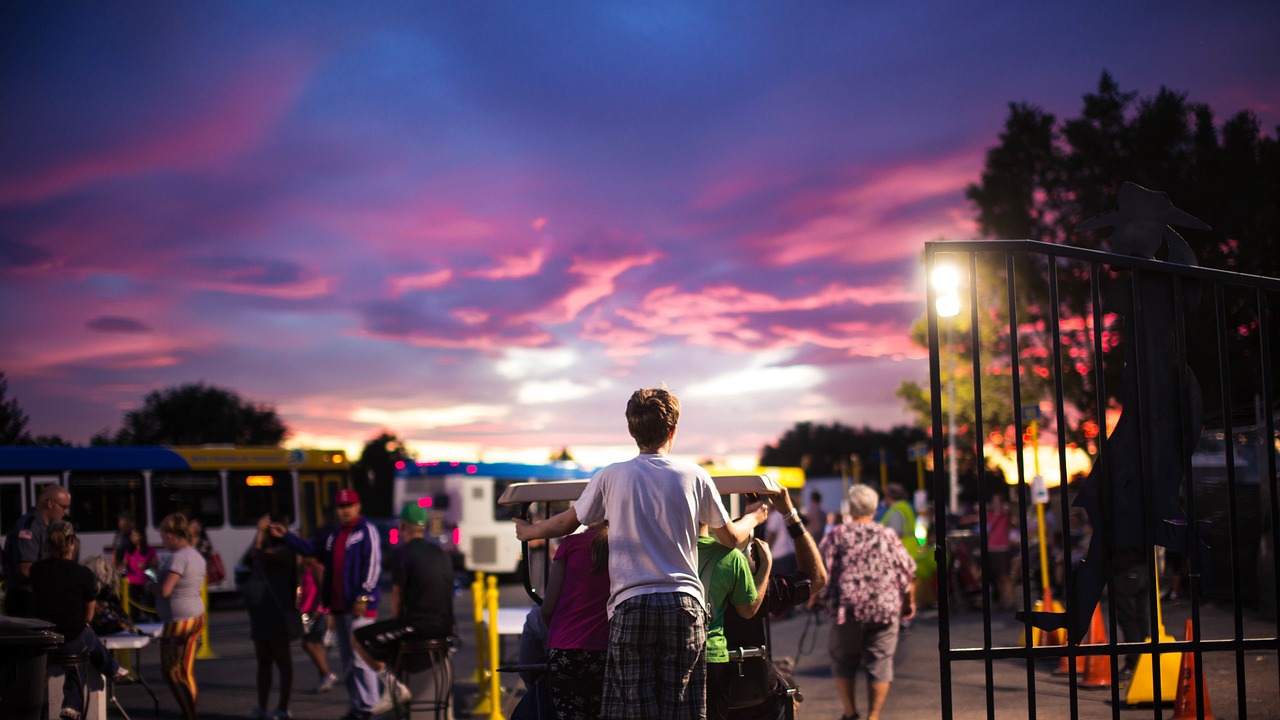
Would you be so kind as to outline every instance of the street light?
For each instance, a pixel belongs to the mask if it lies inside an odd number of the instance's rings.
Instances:
[[[937,293],[935,304],[937,315],[941,318],[953,318],[959,315],[961,303],[958,292],[960,281],[959,273],[953,265],[936,265],[930,278]],[[955,358],[952,352],[948,384],[949,406],[948,410],[949,486],[949,509],[954,514],[959,514],[959,499],[955,414],[956,399]],[[946,324],[946,338],[948,349],[952,346],[953,321]]]

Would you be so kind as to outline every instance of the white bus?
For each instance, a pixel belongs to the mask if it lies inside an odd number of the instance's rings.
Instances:
[[[466,571],[513,575],[519,571],[521,559],[521,544],[516,538],[512,519],[515,515],[515,508],[497,503],[504,491],[512,484],[537,481],[589,479],[593,473],[572,463],[531,464],[470,462],[429,462],[425,463],[406,463],[397,469],[393,491],[393,508],[398,510],[407,502],[415,502],[429,511],[432,536],[449,538],[460,558],[461,569]]]
[[[210,591],[235,590],[234,567],[255,536],[257,519],[268,512],[289,516],[293,530],[308,536],[332,517],[333,501],[338,489],[349,484],[349,463],[343,451],[270,448],[125,446],[75,447],[0,447],[0,531],[6,538],[15,521],[32,507],[43,485],[55,484],[69,489],[72,505],[68,518],[77,529],[83,558],[111,553],[119,512],[128,511],[148,537],[149,544],[159,548],[158,525],[165,516],[176,511],[202,521],[215,551],[221,556],[227,577]]]

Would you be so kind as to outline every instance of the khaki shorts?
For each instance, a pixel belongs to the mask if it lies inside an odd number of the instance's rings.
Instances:
[[[854,678],[859,667],[863,668],[872,682],[893,682],[893,660],[898,639],[899,628],[898,623],[862,623],[850,621],[843,624],[833,625],[829,634],[829,651],[832,662],[833,676],[841,678]]]

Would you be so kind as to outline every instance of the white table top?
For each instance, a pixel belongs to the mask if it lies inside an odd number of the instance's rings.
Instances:
[[[497,626],[499,635],[518,635],[522,634],[524,623],[530,609],[529,607],[524,607],[506,608],[500,607],[498,611]]]
[[[132,633],[118,633],[116,634],[102,636],[101,639],[105,647],[110,650],[125,649],[139,649],[145,647],[150,644],[152,637],[148,635],[139,635]]]

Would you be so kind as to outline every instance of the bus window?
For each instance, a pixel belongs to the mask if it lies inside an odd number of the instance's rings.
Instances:
[[[117,528],[117,514],[123,510],[133,513],[137,527],[146,528],[143,474],[139,473],[112,473],[72,472],[69,478],[68,489],[71,495],[72,507],[69,512],[69,518],[78,533],[95,532],[115,532]]]
[[[223,511],[221,487],[221,476],[215,472],[185,472],[181,473],[155,472],[152,477],[154,524],[158,527],[162,519],[172,513],[180,513],[189,518],[198,517],[207,529],[223,527]]]
[[[0,534],[7,536],[14,522],[27,512],[27,504],[23,495],[24,478],[20,476],[6,476],[0,478]]]
[[[270,513],[278,513],[289,517],[291,521],[295,519],[292,480],[292,474],[287,471],[266,472],[262,471],[228,472],[229,522],[232,526],[255,526],[262,515]]]

